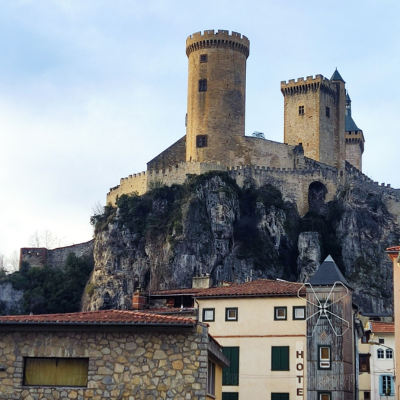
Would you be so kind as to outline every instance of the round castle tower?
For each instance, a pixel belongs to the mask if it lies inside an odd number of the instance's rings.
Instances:
[[[186,144],[186,161],[193,161],[225,165],[232,166],[236,147],[236,137],[245,135],[245,96],[246,74],[246,61],[249,55],[249,40],[241,34],[224,30],[206,30],[203,35],[199,31],[186,39],[186,53],[189,59],[187,121]]]

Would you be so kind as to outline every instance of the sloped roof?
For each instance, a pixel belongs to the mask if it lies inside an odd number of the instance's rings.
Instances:
[[[353,119],[350,115],[345,115],[345,130],[346,132],[353,131],[360,131],[362,130],[358,128]]]
[[[390,247],[385,250],[388,252],[400,252],[400,246],[392,246],[394,247]]]
[[[341,282],[348,287],[352,288],[338,268],[331,256],[329,255],[319,267],[313,276],[309,279],[309,283],[313,285],[326,286],[332,285],[336,282]]]
[[[337,69],[336,69],[333,74],[331,78],[331,80],[340,80],[344,82],[345,82],[341,76]]]
[[[59,314],[29,315],[7,316],[0,317],[0,325],[19,324],[49,324],[72,325],[134,325],[141,326],[145,325],[154,326],[154,325],[165,326],[171,325],[172,326],[195,326],[195,321],[189,318],[165,315],[152,314],[135,311],[111,310],[103,310],[101,311],[95,311],[71,313]]]
[[[394,323],[390,323],[377,321],[370,321],[369,324],[370,324],[370,328],[373,333],[393,333],[395,332]]]
[[[229,286],[224,286],[207,289],[204,289],[197,294],[196,297],[244,297],[251,296],[255,297],[260,296],[260,297],[269,296],[273,297],[276,296],[296,296],[298,291],[301,287],[302,283],[289,282],[276,280],[261,279],[239,284],[233,284]]]
[[[302,285],[302,283],[291,282],[279,280],[260,279],[244,283],[236,284],[232,284],[224,286],[208,288],[188,289],[178,289],[153,292],[151,296],[191,295],[195,297],[236,297],[257,296],[261,297],[266,296],[295,296]]]

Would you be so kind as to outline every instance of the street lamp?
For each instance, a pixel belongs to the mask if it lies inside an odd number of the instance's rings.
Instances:
[[[378,342],[379,341],[370,340],[369,339],[368,344],[372,345],[376,345],[379,346],[384,347],[391,350],[392,351],[393,367],[393,380],[395,383],[396,377],[395,360],[395,358],[394,353],[395,355],[394,349],[390,347]],[[398,388],[399,390],[399,387]],[[397,395],[398,397],[398,394]]]

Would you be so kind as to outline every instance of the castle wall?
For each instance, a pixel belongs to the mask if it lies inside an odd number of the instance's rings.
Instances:
[[[156,170],[165,169],[171,166],[174,166],[186,160],[186,135],[180,139],[172,145],[157,156],[147,163],[147,170]]]
[[[245,136],[237,139],[237,148],[235,155],[234,166],[247,165],[253,165],[280,168],[294,168],[294,146],[290,146],[285,144],[259,138]]]
[[[139,196],[147,192],[147,176],[145,171],[135,174],[129,175],[129,177],[119,179],[121,184],[115,187],[111,188],[109,193],[107,193],[106,204],[110,204],[115,205],[117,198],[123,194],[131,194],[136,192]]]
[[[189,37],[186,42],[186,53],[189,59],[188,84],[186,161],[206,162],[213,164],[221,163],[228,167],[234,164],[237,136],[244,136],[245,128],[245,95],[246,73],[246,60],[249,54],[249,42],[247,38],[238,33],[221,30],[206,30],[203,35],[199,32]],[[202,137],[204,143],[198,143],[198,136]],[[206,85],[201,87],[200,80]]]

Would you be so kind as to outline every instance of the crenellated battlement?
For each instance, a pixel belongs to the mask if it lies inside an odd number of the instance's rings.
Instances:
[[[334,96],[337,94],[337,88],[335,84],[330,80],[326,78],[321,74],[317,74],[315,77],[311,76],[308,76],[305,78],[292,79],[288,81],[281,81],[281,91],[284,96],[289,95],[293,95],[299,93],[305,93],[309,91],[316,91],[320,90]]]
[[[215,30],[205,30],[203,33],[197,32],[189,36],[186,41],[186,53],[188,57],[192,52],[203,49],[222,47],[229,47],[232,49],[242,53],[247,57],[249,56],[250,42],[246,36],[234,31],[230,34],[228,30],[218,30],[216,33]]]

